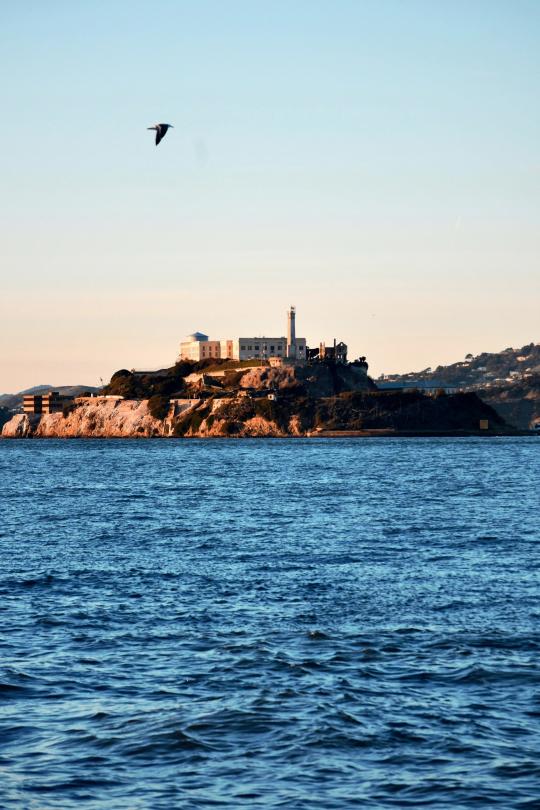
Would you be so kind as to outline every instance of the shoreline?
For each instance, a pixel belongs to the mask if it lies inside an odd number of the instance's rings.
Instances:
[[[323,439],[327,440],[340,439],[392,439],[415,438],[489,438],[540,437],[539,433],[531,430],[499,431],[467,431],[463,430],[447,431],[388,431],[384,429],[375,429],[371,431],[325,431],[293,435],[230,435],[226,436],[214,435],[196,435],[182,436],[166,435],[143,436],[139,435],[123,436],[99,436],[91,435],[65,436],[0,436],[0,441],[46,441],[51,440],[68,441],[73,440],[98,441],[143,441],[154,440],[165,441],[169,440],[178,441],[205,441],[216,440],[220,441],[259,440],[304,440]]]

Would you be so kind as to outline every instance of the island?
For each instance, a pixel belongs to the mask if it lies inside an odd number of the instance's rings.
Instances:
[[[473,392],[447,393],[442,389],[430,393],[420,389],[380,391],[368,375],[366,362],[339,363],[333,360],[300,364],[294,363],[272,366],[269,361],[231,361],[218,359],[201,361],[181,360],[170,368],[147,372],[119,369],[101,392],[72,397],[50,394],[25,396],[25,412],[14,415],[2,428],[3,438],[58,438],[81,437],[118,438],[305,437],[504,434],[515,432],[494,410]]]
[[[375,383],[369,375],[366,356],[349,361],[347,344],[340,340],[308,346],[306,339],[296,335],[296,307],[287,310],[286,335],[274,337],[257,336],[210,340],[205,333],[196,331],[181,342],[177,361],[172,366],[155,370],[119,369],[100,390],[39,390],[23,394],[22,411],[14,414],[2,427],[3,438],[87,437],[116,438],[314,437],[509,434],[518,432],[475,392],[459,390],[440,383],[431,386],[425,382],[388,388],[386,382]]]

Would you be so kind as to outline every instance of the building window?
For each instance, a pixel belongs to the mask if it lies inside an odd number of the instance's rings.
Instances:
[[[274,345],[271,345],[270,347],[270,351],[273,352],[275,349]]]
[[[257,350],[259,350],[259,345],[255,345],[255,350],[259,351]]]
[[[241,347],[240,347],[242,351],[245,351],[246,350],[246,346],[245,345],[241,345]]]

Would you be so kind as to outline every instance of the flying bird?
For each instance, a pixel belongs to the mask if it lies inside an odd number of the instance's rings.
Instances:
[[[155,144],[158,145],[163,138],[167,132],[168,128],[174,128],[172,124],[160,123],[153,126],[146,128],[149,130],[155,130],[156,132]]]

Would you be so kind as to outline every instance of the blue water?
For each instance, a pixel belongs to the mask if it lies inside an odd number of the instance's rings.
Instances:
[[[32,809],[243,808],[540,808],[539,531],[540,441],[534,438],[473,439],[278,440],[0,441],[1,510],[0,541],[0,807]]]

